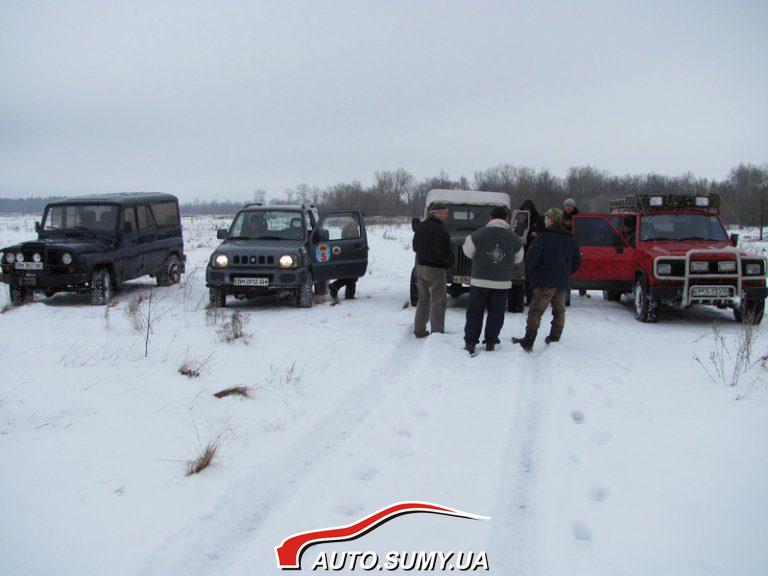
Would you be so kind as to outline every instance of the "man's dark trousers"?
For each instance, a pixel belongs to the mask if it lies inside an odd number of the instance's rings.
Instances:
[[[483,318],[487,310],[487,316],[485,327],[485,342],[495,344],[500,342],[498,338],[504,322],[508,292],[506,289],[494,289],[471,286],[466,315],[465,335],[464,340],[469,343],[478,344],[483,325]]]

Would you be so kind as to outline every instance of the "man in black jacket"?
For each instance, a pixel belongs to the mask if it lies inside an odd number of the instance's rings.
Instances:
[[[513,338],[513,342],[521,345],[526,352],[531,352],[536,338],[543,314],[551,303],[553,317],[549,336],[545,340],[547,344],[560,341],[565,321],[565,301],[570,288],[570,276],[581,267],[581,257],[578,245],[571,234],[562,224],[563,215],[560,210],[552,209],[545,214],[546,228],[537,235],[526,254],[526,269],[533,291],[527,321],[526,332],[524,338]]]
[[[429,334],[426,328],[428,319],[432,332],[445,332],[445,316],[447,304],[447,270],[452,267],[454,260],[450,236],[443,223],[448,216],[448,209],[430,211],[428,218],[418,225],[413,240],[413,249],[416,253],[416,275],[418,295],[418,302],[414,322],[414,333],[417,338],[423,338]]]

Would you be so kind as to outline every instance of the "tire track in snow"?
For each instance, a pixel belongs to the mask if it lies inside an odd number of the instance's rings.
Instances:
[[[338,405],[300,437],[284,455],[260,464],[257,470],[230,486],[216,504],[212,514],[194,521],[170,537],[151,553],[141,574],[148,575],[186,575],[207,574],[224,569],[227,562],[235,559],[238,551],[248,543],[249,537],[261,527],[271,514],[301,488],[303,480],[330,459],[353,433],[379,405],[387,393],[388,387],[381,384],[397,381],[401,375],[407,373],[419,357],[413,344],[413,336],[410,329],[391,354],[380,365],[388,368],[370,374],[364,385],[351,390]],[[253,496],[254,488],[263,496],[254,502]]]
[[[509,489],[501,487],[492,518],[496,520],[491,541],[493,572],[497,574],[508,574],[518,576],[530,576],[538,573],[538,551],[536,547],[537,511],[535,494],[536,486],[541,477],[540,462],[541,439],[545,408],[548,403],[549,388],[551,384],[551,350],[526,358],[527,366],[522,372],[518,392],[514,400],[514,416],[506,440],[506,466],[502,473],[502,486],[507,485]]]

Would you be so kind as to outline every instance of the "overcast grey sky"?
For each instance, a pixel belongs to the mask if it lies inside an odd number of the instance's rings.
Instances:
[[[739,162],[768,162],[768,2],[632,1],[517,2],[485,1],[306,1],[245,2],[143,1],[43,2],[0,0],[0,195],[10,196],[160,189],[185,199],[223,197],[246,199],[257,186],[276,194],[303,181],[322,186],[354,178],[369,183],[375,170],[405,167],[419,179],[446,170],[454,177],[504,162],[550,169],[563,176],[570,166],[590,164],[617,174],[655,172],[722,178]]]

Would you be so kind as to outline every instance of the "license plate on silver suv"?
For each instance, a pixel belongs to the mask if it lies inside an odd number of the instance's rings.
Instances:
[[[233,284],[236,286],[269,286],[269,279],[265,277],[241,277],[233,279]]]
[[[43,262],[15,262],[15,270],[43,270]]]
[[[698,298],[727,298],[732,296],[734,288],[726,286],[722,287],[695,286],[691,288],[691,297]]]

